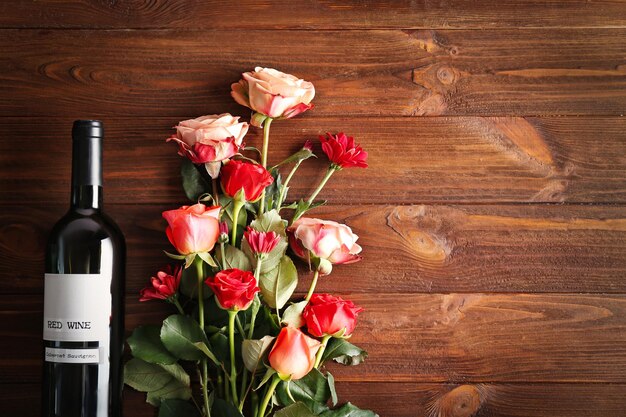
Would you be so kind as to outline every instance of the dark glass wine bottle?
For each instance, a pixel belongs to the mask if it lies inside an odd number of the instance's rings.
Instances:
[[[122,361],[124,330],[125,243],[122,233],[112,220],[103,213],[102,170],[102,154],[103,124],[95,120],[79,120],[74,122],[72,133],[72,178],[71,205],[69,211],[54,227],[49,237],[46,254],[43,337],[44,341],[43,392],[42,404],[44,417],[121,417]]]

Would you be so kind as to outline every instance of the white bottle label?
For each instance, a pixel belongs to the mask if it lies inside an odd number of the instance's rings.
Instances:
[[[43,339],[50,341],[83,342],[100,342],[108,344],[111,313],[111,276],[106,276],[102,274],[45,274],[44,307]]]

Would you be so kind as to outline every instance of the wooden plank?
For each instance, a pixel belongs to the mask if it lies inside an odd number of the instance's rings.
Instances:
[[[327,160],[319,147],[317,136],[325,132],[342,130],[355,137],[369,153],[369,169],[350,169],[335,175],[321,196],[333,204],[495,202],[626,202],[626,119],[615,117],[555,118],[496,118],[462,117],[365,119],[337,117],[308,117],[277,122],[272,125],[270,163],[276,163],[301,147],[305,140],[312,139],[320,158],[306,161],[290,185],[292,198],[307,197],[326,170]],[[176,145],[164,143],[178,119],[169,117],[141,119],[106,118],[105,162],[106,200],[110,202],[156,203],[184,201],[179,173],[180,157],[176,155]],[[71,159],[70,131],[72,118],[27,118],[4,118],[0,124],[0,137],[11,138],[0,142],[0,203],[64,202],[68,200]],[[261,147],[261,130],[252,127],[246,141],[249,145]]]
[[[538,0],[492,1],[453,1],[449,0],[434,2],[338,0],[332,1],[257,1],[246,0],[234,2],[210,1],[159,0],[143,4],[139,7],[132,6],[125,2],[105,2],[69,0],[28,2],[16,0],[5,0],[0,5],[0,27],[77,28],[164,28],[191,29],[207,27],[225,29],[241,28],[254,29],[308,28],[321,29],[390,28],[454,28],[583,27],[626,27],[626,7],[623,1],[595,1],[591,3],[561,0],[543,1]]]
[[[626,213],[625,206],[543,206],[539,205],[507,206],[482,205],[476,206],[378,206],[328,207],[312,212],[313,216],[345,222],[360,236],[364,260],[353,265],[336,267],[331,277],[321,280],[319,288],[323,291],[371,293],[460,292],[584,292],[617,293],[626,291]],[[0,274],[3,283],[0,293],[11,294],[42,293],[43,256],[47,232],[67,208],[57,205],[41,206],[4,206],[0,219]],[[129,252],[127,290],[129,294],[136,294],[156,270],[169,261],[161,251],[171,248],[164,234],[165,224],[159,213],[176,205],[163,206],[139,205],[110,205],[107,210],[119,223],[127,238]],[[300,291],[306,291],[309,274],[302,263]]]
[[[452,384],[340,382],[337,386],[340,403],[349,401],[362,408],[374,410],[384,417],[439,417],[529,417],[622,417],[626,402],[626,384],[471,384],[457,385]],[[40,397],[40,386],[36,384],[9,384],[0,386],[0,414],[10,416],[39,417]],[[145,403],[145,395],[126,387],[124,395],[124,414],[134,417],[154,417],[155,408]]]
[[[314,82],[318,92],[315,114],[356,116],[467,115],[519,116],[540,115],[622,115],[626,107],[626,29],[503,30],[275,31],[224,30],[191,32],[70,30],[66,31],[4,30],[0,39],[0,92],[10,99],[0,102],[0,116],[51,116],[58,117],[127,115],[182,117],[195,114],[243,110],[229,97],[230,83],[238,80],[241,73],[258,65],[276,67]]]
[[[626,295],[590,295],[568,294],[559,295],[499,294],[416,294],[353,294],[348,297],[365,308],[351,341],[370,352],[367,361],[360,366],[348,367],[332,364],[328,366],[338,381],[369,382],[443,382],[463,383],[514,382],[563,382],[626,383]],[[40,378],[42,305],[41,295],[18,297],[4,296],[0,298],[0,317],[5,324],[0,331],[0,346],[4,354],[0,361],[0,383],[33,383]],[[130,294],[127,303],[127,328],[131,329],[140,324],[159,323],[165,315],[173,313],[172,307],[163,303],[140,303]]]

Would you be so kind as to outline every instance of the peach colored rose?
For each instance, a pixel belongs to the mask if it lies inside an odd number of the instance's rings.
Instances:
[[[271,118],[291,118],[313,107],[311,102],[315,95],[315,90],[313,84],[286,73],[270,68],[256,67],[254,71],[242,73],[243,79],[231,85],[231,95],[238,103]],[[258,122],[254,117],[251,124],[258,126]]]
[[[290,379],[295,380],[301,379],[311,371],[315,363],[315,356],[320,346],[320,342],[307,336],[301,330],[291,327],[282,328],[268,357],[271,367],[276,370],[280,378],[284,380]]]
[[[362,249],[356,242],[358,238],[347,225],[341,224],[336,222],[311,218],[300,218],[288,228],[290,246],[296,255],[305,260],[309,261],[312,255],[318,258],[327,260],[332,264],[343,264],[357,262],[362,258],[358,255]]]
[[[177,133],[166,141],[175,141],[179,146],[179,155],[186,157],[196,164],[216,162],[229,158],[238,153],[249,127],[248,123],[239,122],[239,118],[226,113],[218,115],[209,115],[182,121],[175,128]]]
[[[166,232],[168,239],[181,255],[187,255],[200,252],[207,252],[212,250],[219,236],[219,225],[218,218],[221,208],[220,206],[206,207],[204,204],[198,203],[191,206],[183,206],[178,209],[163,212],[162,215],[168,222],[168,226]]]

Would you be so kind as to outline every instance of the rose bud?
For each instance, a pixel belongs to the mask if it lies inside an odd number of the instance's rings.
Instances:
[[[332,264],[346,264],[360,261],[362,257],[358,255],[362,249],[356,242],[358,238],[347,225],[336,223],[338,222],[302,217],[295,222],[287,229],[289,238],[290,247],[297,256],[306,261],[319,261],[316,266],[322,275],[329,275],[332,265],[325,265],[326,262],[319,263],[320,259]]]
[[[356,144],[353,137],[345,135],[341,132],[336,135],[332,135],[328,132],[326,136],[319,136],[322,145],[322,149],[336,169],[355,167],[365,168],[368,166],[366,162],[368,156],[367,152],[362,149],[360,145]]]
[[[229,234],[228,224],[224,221],[223,221],[219,223],[219,240],[217,240],[221,243],[228,243],[229,239],[229,237],[228,232]]]
[[[238,153],[249,127],[248,123],[239,122],[239,117],[234,117],[227,113],[217,115],[209,115],[182,121],[175,127],[176,133],[166,141],[175,141],[179,146],[179,155],[186,157],[196,164],[216,162],[227,159]]]
[[[355,305],[350,301],[327,294],[314,294],[305,308],[302,316],[306,324],[309,333],[315,337],[332,336],[348,338],[352,333],[356,325],[357,315],[364,310]]]
[[[180,267],[175,268],[173,272],[170,266],[163,269],[163,271],[159,271],[156,277],[151,277],[151,284],[142,289],[140,293],[141,297],[139,301],[147,301],[153,299],[161,299],[168,300],[172,297],[176,297],[182,274],[182,268]]]
[[[224,193],[233,198],[236,198],[239,192],[243,189],[243,195],[246,201],[251,202],[257,201],[261,196],[264,189],[275,181],[268,171],[262,165],[235,160],[231,160],[222,168],[221,175],[221,183]]]
[[[315,95],[315,90],[313,84],[286,73],[270,68],[256,67],[254,71],[242,73],[243,79],[231,85],[231,94],[236,102],[270,118],[290,118],[312,108],[311,102]],[[253,117],[252,124],[258,126],[262,125],[262,120]]]
[[[258,231],[250,227],[244,233],[244,237],[248,243],[252,251],[255,255],[260,257],[269,253],[277,246],[281,239],[280,235],[272,231],[268,232],[264,232]]]
[[[251,272],[234,268],[218,272],[215,276],[207,278],[205,282],[212,290],[215,295],[219,305],[222,309],[235,311],[246,310],[251,304],[254,299],[255,294],[259,292],[259,288],[257,285],[257,280]]]
[[[307,336],[301,330],[291,327],[283,327],[280,332],[268,356],[269,362],[272,368],[277,371],[279,377],[284,380],[297,380],[302,378],[308,374],[314,366],[315,362],[315,356],[320,346],[320,342]]]
[[[207,252],[213,249],[219,235],[219,224],[218,219],[221,208],[220,206],[206,207],[203,203],[198,203],[191,206],[183,206],[178,209],[163,212],[162,215],[167,221],[169,225],[166,229],[166,233],[168,238],[171,243],[181,255],[187,255],[200,252]]]

